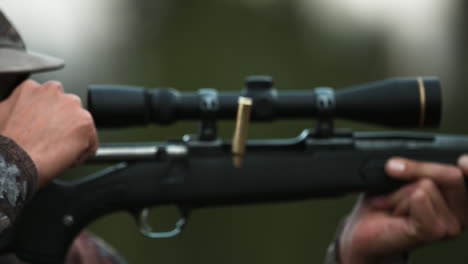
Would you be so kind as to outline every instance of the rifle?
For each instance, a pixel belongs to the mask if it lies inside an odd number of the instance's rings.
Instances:
[[[25,208],[15,224],[11,243],[4,247],[22,259],[36,263],[63,263],[64,257],[73,239],[87,224],[104,215],[117,211],[125,211],[135,216],[142,234],[152,238],[166,238],[179,234],[187,223],[191,211],[199,208],[331,197],[357,192],[386,193],[405,183],[388,178],[384,171],[384,164],[391,156],[400,156],[413,159],[454,164],[459,156],[468,150],[468,137],[462,136],[407,132],[354,132],[350,130],[333,128],[333,118],[343,118],[394,127],[437,127],[440,121],[441,103],[440,83],[436,77],[392,79],[336,90],[324,87],[301,91],[277,92],[270,76],[257,76],[246,79],[246,87],[240,92],[218,92],[213,89],[204,89],[191,93],[180,93],[173,89],[146,90],[140,87],[101,85],[91,86],[88,93],[88,107],[98,127],[114,128],[152,123],[167,125],[180,120],[200,120],[198,134],[160,143],[103,144],[89,163],[116,164],[101,171],[73,182],[54,181],[39,192]],[[250,120],[268,122],[278,119],[317,119],[315,130],[304,130],[297,138],[283,139],[249,140],[243,145],[242,140],[230,142],[218,138],[216,120],[236,118],[239,95],[251,99]],[[148,208],[175,204],[180,210],[181,217],[172,231],[153,233],[147,222]],[[248,118],[238,117],[239,131],[245,138],[245,128]]]

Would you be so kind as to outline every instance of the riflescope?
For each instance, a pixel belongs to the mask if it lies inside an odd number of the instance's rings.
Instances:
[[[274,87],[272,78],[268,76],[251,76],[246,79],[245,88],[240,92],[219,92],[214,89],[201,89],[196,92],[180,92],[171,88],[162,88],[149,90],[139,87],[108,85],[91,85],[88,92],[88,107],[98,127],[111,127],[145,125],[151,122],[158,124],[168,124],[181,120],[218,120],[235,119],[239,95],[253,99],[251,121],[270,121],[278,119],[304,119],[308,118],[327,119],[340,118],[386,126],[410,128],[415,127],[436,127],[440,124],[441,110],[441,99],[440,82],[436,77],[394,78],[335,90],[327,87],[320,87],[308,90],[288,91],[277,91]]]

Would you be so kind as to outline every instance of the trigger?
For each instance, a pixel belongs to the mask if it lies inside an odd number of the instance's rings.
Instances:
[[[148,221],[150,213],[150,208],[144,208],[140,210],[138,215],[136,215],[136,220],[140,233],[145,236],[149,238],[170,238],[176,236],[180,234],[187,223],[190,211],[187,209],[180,207],[179,206],[180,218],[175,224],[173,229],[168,231],[154,232],[151,226]]]

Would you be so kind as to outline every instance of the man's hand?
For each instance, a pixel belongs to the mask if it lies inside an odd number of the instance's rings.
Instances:
[[[42,85],[28,79],[17,87],[8,99],[0,103],[0,134],[12,139],[26,151],[37,167],[39,178],[39,186],[42,187],[65,169],[83,161],[95,152],[98,146],[98,142],[93,120],[90,114],[82,108],[80,97],[64,93],[62,85],[57,82],[48,82]]]
[[[419,162],[397,158],[391,159],[386,165],[386,173],[396,179],[404,180],[411,182],[391,194],[382,196],[363,196],[354,209],[346,224],[340,239],[340,257],[343,263],[357,263],[361,264],[374,263],[400,255],[413,248],[427,243],[457,236],[468,223],[468,197],[465,185],[464,174],[468,174],[468,156],[464,156],[459,159],[459,167],[430,163]]]

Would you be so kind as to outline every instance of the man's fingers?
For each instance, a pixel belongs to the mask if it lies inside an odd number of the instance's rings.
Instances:
[[[421,189],[420,182],[413,182],[415,183],[408,184],[404,186],[397,191],[392,194],[389,198],[390,203],[391,202],[393,210],[393,214],[396,216],[404,216],[409,214],[410,204],[411,200],[410,198],[416,190]]]
[[[431,241],[436,239],[435,237],[440,236],[441,231],[440,224],[434,225],[434,220],[438,219],[437,214],[434,209],[432,204],[425,193],[421,190],[418,190],[411,195],[410,200],[410,211],[413,218],[410,218],[411,226],[412,227],[408,232],[410,237],[417,241]]]
[[[93,132],[94,136],[92,136],[91,141],[89,146],[83,154],[81,155],[73,166],[76,166],[81,164],[85,162],[87,159],[95,154],[98,148],[98,141],[97,136],[95,131]]]
[[[459,182],[463,177],[462,171],[458,168],[454,166],[440,164],[436,163],[422,162],[416,161],[400,158],[391,158],[387,163],[385,167],[385,171],[391,176],[395,178],[403,180],[412,181],[424,178],[428,178],[435,181],[438,184],[447,184],[451,185],[455,184],[459,184]]]
[[[463,155],[459,158],[457,163],[458,165],[465,175],[468,175],[468,155],[466,154],[464,155]]]
[[[99,144],[96,127],[95,127],[93,118],[89,112],[83,109],[82,113],[83,117],[80,119],[84,121],[83,127],[86,133],[90,134],[86,137],[89,139],[87,147],[84,150],[78,158],[73,165],[74,166],[79,165],[83,163],[91,156],[95,154],[98,148]]]
[[[388,161],[385,168],[388,175],[398,179],[410,181],[416,181],[422,179],[428,179],[434,181],[435,184],[441,188],[442,193],[446,200],[450,209],[454,212],[464,225],[468,225],[468,199],[463,172],[460,168],[453,166],[435,163],[421,162],[398,158],[394,158]]]
[[[447,233],[443,236],[456,236],[460,231],[461,227],[460,222],[455,215],[456,211],[452,211],[442,194],[439,188],[435,185],[433,181],[426,179],[419,181],[420,189],[424,191],[427,195],[432,203],[435,210],[440,220],[445,227]]]
[[[401,204],[403,200],[408,200],[408,198],[414,191],[418,186],[417,182],[409,183],[403,186],[390,194],[386,195],[382,195],[376,196],[369,198],[370,204],[374,209],[385,210],[393,210]]]
[[[87,120],[85,125],[87,126],[87,131],[89,131],[89,145],[87,149],[88,156],[92,155],[97,151],[99,144],[96,127],[95,128],[94,120],[89,111],[83,110],[83,119]]]
[[[420,187],[409,197],[409,212],[412,229],[407,231],[409,231],[409,235],[422,242],[427,242],[441,239],[453,236],[458,235],[460,231],[460,226],[444,202],[441,194],[437,191],[437,187],[432,182],[427,180],[422,182]]]
[[[458,203],[447,203],[446,199],[441,192],[440,188],[431,180],[426,178],[406,185],[401,188],[390,195],[376,197],[372,202],[373,207],[377,209],[390,210],[394,216],[404,217],[408,217],[415,220],[420,225],[419,229],[425,230],[426,226],[437,225],[443,225],[446,231],[445,236],[456,236],[460,231],[462,227],[464,211],[460,212],[453,208]],[[419,205],[413,203],[420,203],[422,207],[415,211],[414,207]],[[430,205],[425,200],[430,201]],[[422,217],[418,214],[422,214]]]
[[[404,199],[406,200],[403,200],[399,203],[396,206],[393,212],[393,215],[398,216],[406,216],[409,214],[410,204],[410,200],[408,199]]]
[[[3,101],[2,103],[4,103],[6,102],[11,104],[15,104],[17,100],[21,93],[26,89],[38,89],[41,85],[35,81],[28,79],[30,80],[26,80],[23,82],[15,89],[13,91],[9,97],[8,100]]]
[[[408,217],[414,230],[409,230],[411,236],[418,236],[421,241],[430,241],[447,237],[452,237],[458,235],[461,229],[461,223],[458,217],[449,206],[438,188],[432,180],[426,178],[405,186],[387,198],[392,205],[394,216]],[[436,230],[432,230],[433,226]]]

